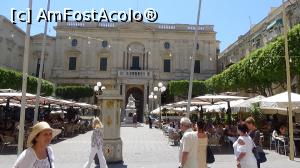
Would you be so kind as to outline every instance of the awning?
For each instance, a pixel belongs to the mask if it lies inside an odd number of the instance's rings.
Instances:
[[[272,29],[275,25],[279,25],[279,24],[283,25],[283,21],[282,18],[278,18],[280,19],[277,19],[272,22],[267,26],[266,30],[268,30]]]

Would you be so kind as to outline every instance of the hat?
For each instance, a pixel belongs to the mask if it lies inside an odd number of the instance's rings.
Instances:
[[[28,137],[27,143],[27,147],[32,147],[33,145],[33,143],[32,142],[35,137],[41,132],[45,130],[51,130],[52,132],[52,139],[56,136],[61,132],[60,130],[51,128],[49,124],[46,122],[40,122],[38,123],[32,127],[32,130]]]

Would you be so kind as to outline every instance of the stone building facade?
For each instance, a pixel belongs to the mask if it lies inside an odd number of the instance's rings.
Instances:
[[[148,102],[148,95],[159,82],[163,82],[166,85],[169,80],[188,80],[190,72],[190,58],[192,53],[195,25],[179,24],[135,23],[113,23],[61,22],[55,27],[57,36],[53,37],[48,36],[45,61],[44,78],[58,84],[77,84],[94,86],[100,80],[107,89],[117,89],[123,98],[123,110],[127,103],[128,97],[131,93],[136,100],[137,112],[139,121],[143,121],[143,112]],[[197,44],[197,52],[195,60],[195,79],[202,80],[206,79],[215,74],[217,69],[217,57],[219,50],[219,41],[216,40],[216,33],[211,25],[200,25],[199,40]],[[5,40],[0,41],[1,53],[1,66],[18,70],[22,70],[22,63],[24,47],[24,32],[14,25],[13,25],[5,18],[1,16],[0,37]],[[38,72],[39,60],[42,48],[42,43],[43,35],[39,34],[31,37],[31,51],[29,63],[29,74],[35,75]],[[9,41],[16,43],[11,51],[8,50]],[[13,38],[10,36],[14,34]]]
[[[237,41],[232,44],[220,53],[218,60],[218,72],[220,72],[227,68],[231,65],[238,62],[246,56],[251,52],[266,45],[267,44],[279,35],[283,35],[283,19],[282,8],[284,5],[286,12],[288,25],[290,28],[299,23],[300,23],[300,0],[288,0],[281,6],[277,8],[272,8],[267,16],[261,21],[257,24],[252,27],[246,34],[239,36]]]

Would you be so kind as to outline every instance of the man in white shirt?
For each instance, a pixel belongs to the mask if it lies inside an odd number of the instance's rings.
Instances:
[[[192,130],[191,125],[192,124],[189,118],[183,117],[185,118],[181,118],[180,123],[180,128],[183,133],[183,136],[180,141],[180,145],[179,158],[179,165],[183,166],[182,165],[182,161],[183,153],[184,143],[186,144],[187,143],[189,138],[187,138],[187,134],[194,131]],[[187,146],[185,145],[186,150],[187,148]]]

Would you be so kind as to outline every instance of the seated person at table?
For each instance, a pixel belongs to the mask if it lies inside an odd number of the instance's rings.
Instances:
[[[280,136],[278,134],[278,132],[275,128],[272,133],[272,142],[273,140],[277,143],[276,137]]]
[[[232,144],[237,140],[236,133],[237,132],[232,129],[237,129],[233,126],[231,127],[227,125],[226,124],[224,132],[224,136],[228,136],[227,137]]]
[[[282,136],[286,136],[287,134],[286,129],[287,129],[285,125],[281,125],[279,131],[279,135]]]

